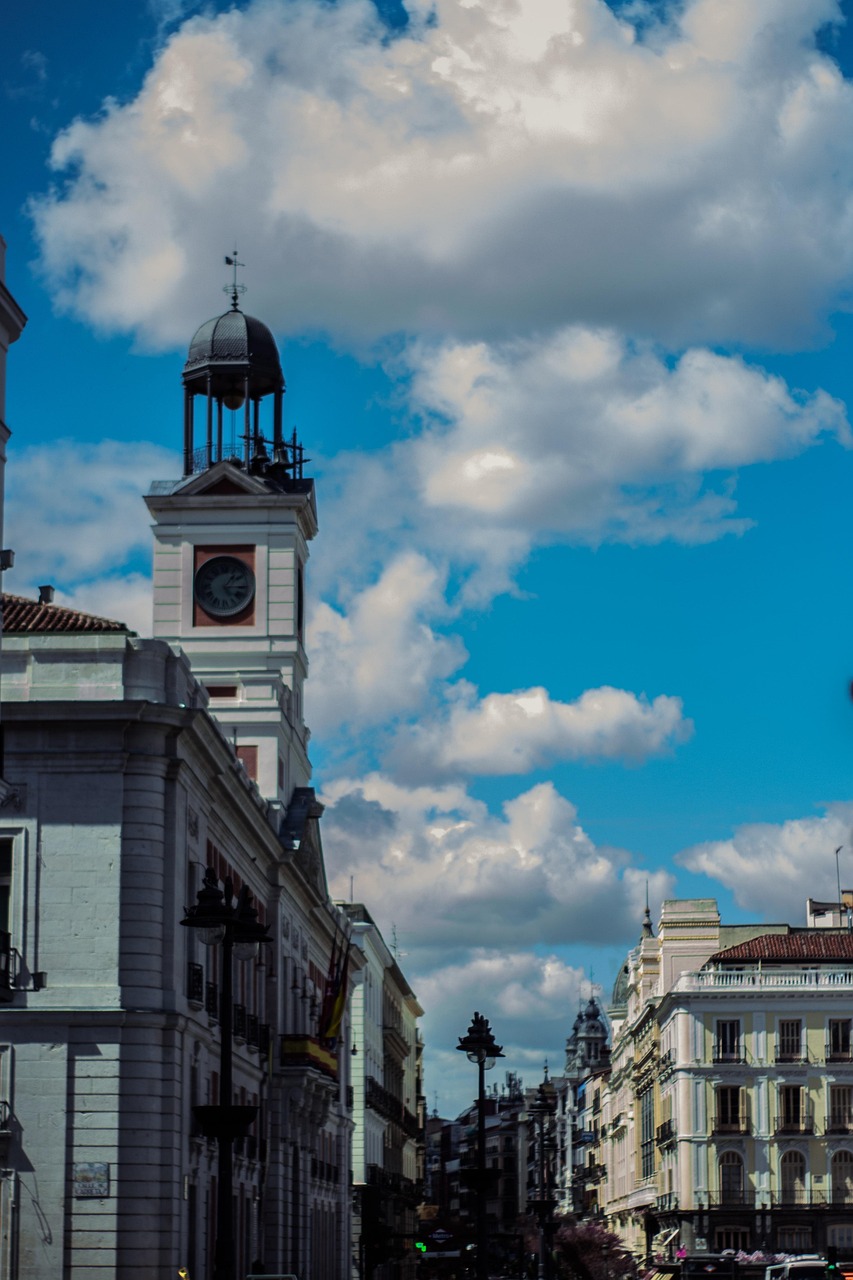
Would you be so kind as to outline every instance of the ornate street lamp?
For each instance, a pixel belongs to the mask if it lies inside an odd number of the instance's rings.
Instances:
[[[539,1230],[538,1280],[547,1280],[550,1269],[549,1235],[554,1202],[551,1192],[551,1173],[548,1160],[548,1154],[550,1122],[556,1107],[556,1101],[544,1082],[538,1087],[535,1099],[528,1108],[528,1115],[532,1123],[535,1138],[538,1176],[538,1199],[528,1201],[528,1205],[537,1215]]]
[[[257,1114],[258,1106],[235,1105],[233,1101],[233,1058],[232,1031],[233,1009],[233,959],[245,961],[257,958],[261,942],[268,942],[269,926],[260,925],[247,887],[243,884],[235,904],[231,877],[226,877],[222,890],[214,868],[207,868],[195,906],[188,908],[180,925],[195,929],[204,945],[221,947],[220,1018],[220,1100],[218,1104],[195,1106],[193,1110],[204,1136],[216,1138],[218,1147],[217,1209],[213,1280],[236,1280],[236,1269],[233,1212],[233,1141],[245,1136]]]
[[[466,1053],[468,1060],[478,1064],[478,1129],[476,1186],[477,1200],[477,1280],[488,1280],[488,1236],[486,1215],[488,1182],[486,1167],[485,1114],[485,1071],[493,1068],[497,1059],[504,1056],[501,1045],[496,1044],[488,1020],[476,1011],[466,1036],[459,1039],[457,1050]]]

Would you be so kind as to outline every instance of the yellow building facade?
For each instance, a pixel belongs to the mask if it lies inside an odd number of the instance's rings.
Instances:
[[[639,1256],[668,1253],[682,1243],[689,1251],[762,1248],[791,1252],[822,1251],[829,1245],[853,1250],[853,933],[841,928],[796,928],[786,925],[722,926],[713,899],[664,902],[658,936],[649,928],[628,958],[614,992],[612,1070],[604,1106],[607,1179],[600,1196],[608,1222]]]

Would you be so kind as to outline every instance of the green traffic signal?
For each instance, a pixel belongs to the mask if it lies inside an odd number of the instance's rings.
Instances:
[[[415,1241],[415,1247],[418,1251],[422,1252],[426,1252],[427,1248],[426,1244],[421,1241]]]

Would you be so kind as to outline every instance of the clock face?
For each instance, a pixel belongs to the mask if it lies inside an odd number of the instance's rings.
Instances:
[[[195,574],[194,591],[197,602],[210,616],[217,618],[229,618],[241,612],[253,599],[255,592],[255,578],[251,568],[242,561],[232,556],[222,555],[213,557],[202,564]]]

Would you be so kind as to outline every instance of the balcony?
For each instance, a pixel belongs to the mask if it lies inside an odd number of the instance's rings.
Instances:
[[[853,1051],[850,1046],[837,1045],[833,1046],[827,1044],[825,1048],[825,1058],[827,1063],[849,1063],[853,1062]]]
[[[775,1135],[780,1137],[791,1136],[799,1134],[806,1135],[811,1135],[815,1133],[815,1124],[812,1115],[803,1115],[799,1117],[777,1117],[774,1130]]]
[[[723,967],[682,974],[674,986],[674,992],[686,992],[728,990],[802,990],[831,989],[835,991],[847,989],[853,990],[853,969],[849,966],[830,967],[822,965],[820,969],[801,969],[783,965],[776,969],[756,966],[733,969]]]
[[[752,1207],[755,1203],[756,1194],[754,1188],[729,1188],[709,1192],[709,1207]]]
[[[853,1118],[849,1116],[845,1116],[831,1115],[826,1124],[825,1131],[827,1135],[845,1135],[853,1132]]]
[[[807,1050],[804,1046],[797,1047],[787,1046],[783,1048],[777,1043],[775,1049],[774,1061],[778,1064],[801,1065],[806,1065],[811,1061]]]
[[[337,1081],[338,1075],[338,1057],[316,1038],[295,1034],[284,1034],[280,1036],[279,1061],[280,1068],[284,1070],[295,1068],[311,1069],[330,1080]]]
[[[207,982],[205,985],[205,1009],[208,1017],[214,1020],[218,1020],[219,1016],[219,997],[218,984],[214,982]]]
[[[742,1064],[746,1062],[746,1054],[745,1049],[741,1046],[729,1047],[723,1046],[718,1043],[713,1046],[712,1058],[713,1064]]]
[[[247,1023],[247,1016],[246,1005],[239,1003],[233,1003],[233,1012],[232,1033],[235,1039],[242,1041],[246,1041]]]
[[[664,1146],[674,1142],[676,1138],[674,1122],[670,1119],[665,1121],[657,1127],[656,1134],[656,1143],[660,1146]]]
[[[736,1117],[716,1115],[713,1120],[712,1129],[712,1135],[745,1135],[751,1131],[749,1120],[744,1116]]]

